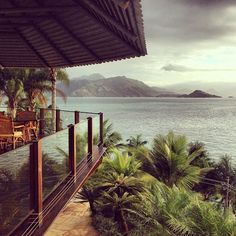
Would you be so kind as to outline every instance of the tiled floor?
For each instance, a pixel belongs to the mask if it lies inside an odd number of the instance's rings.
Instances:
[[[45,236],[99,236],[99,235],[93,227],[91,223],[91,219],[89,207],[88,203],[76,203],[72,200],[63,210],[57,217],[53,223],[44,235]]]

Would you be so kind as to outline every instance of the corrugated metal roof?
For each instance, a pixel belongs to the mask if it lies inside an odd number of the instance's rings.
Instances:
[[[4,67],[69,67],[73,66],[94,64],[138,56],[147,55],[144,34],[141,4],[140,0],[56,0],[0,0],[0,64]],[[129,2],[128,6],[125,2]]]

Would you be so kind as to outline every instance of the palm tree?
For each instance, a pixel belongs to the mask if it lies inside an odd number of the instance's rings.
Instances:
[[[22,73],[21,69],[12,69],[0,68],[0,91],[2,92],[2,96],[6,96],[8,99],[8,103],[7,101],[9,112],[12,116],[13,117],[15,117],[16,113],[16,108],[19,102],[23,96],[23,89],[24,89],[22,81]]]
[[[140,199],[138,196],[134,195],[130,195],[129,193],[125,192],[121,195],[119,195],[116,193],[111,193],[111,194],[104,192],[102,198],[98,202],[98,204],[101,208],[105,215],[110,213],[112,212],[114,219],[119,225],[120,229],[123,234],[124,235],[128,235],[129,231],[127,220],[125,214],[125,213],[130,212],[133,214],[138,214],[138,204],[140,203]]]
[[[198,156],[198,150],[189,155],[187,151],[187,139],[183,136],[175,135],[172,131],[166,136],[157,136],[154,140],[154,144],[152,149],[150,153],[143,161],[143,170],[145,171],[160,181],[164,182],[166,185],[171,187],[175,185],[190,188],[192,188],[194,184],[199,182],[201,176],[203,176],[211,169],[207,168],[200,168],[191,164]]]
[[[45,92],[49,92],[53,90],[52,78],[49,69],[8,69],[4,68],[0,70],[0,91],[2,91],[4,95],[8,97],[8,101],[9,107],[14,115],[17,106],[20,100],[32,109],[33,109],[35,105],[37,100],[42,104],[46,104],[46,99],[44,95]],[[69,84],[68,74],[63,70],[59,69],[57,71],[57,79],[67,85]],[[66,95],[60,90],[56,90],[64,99]]]
[[[33,106],[35,102],[35,99],[39,99],[40,102],[45,103],[46,100],[44,96],[44,92],[51,92],[55,89],[55,92],[59,93],[65,100],[65,95],[62,91],[58,89],[54,88],[53,81],[52,77],[49,70],[47,69],[26,69],[24,72],[25,76],[23,81],[25,89],[27,99],[29,100],[31,106]],[[69,85],[69,80],[68,75],[65,71],[61,69],[56,69],[57,75],[57,80],[60,81],[66,85]],[[51,99],[53,100],[54,99],[55,101],[55,97]]]
[[[118,146],[123,145],[119,143],[122,139],[121,134],[117,132],[113,131],[113,127],[112,123],[110,123],[108,119],[104,121],[103,126],[103,135],[104,145],[107,149],[107,152],[111,149],[115,147],[120,147]]]
[[[111,150],[111,154],[106,155],[104,158],[102,167],[105,172],[114,173],[118,174],[119,175],[123,174],[125,176],[136,176],[141,173],[141,162],[136,159],[134,155],[129,157],[128,152],[122,152],[119,150],[114,148]]]
[[[145,193],[146,189],[145,184],[142,178],[144,174],[141,170],[141,162],[137,160],[134,156],[129,156],[127,152],[122,152],[114,148],[109,156],[104,157],[103,164],[100,171],[105,173],[100,180],[101,182],[99,188],[110,193],[111,192],[116,192],[120,197],[124,192],[128,192],[129,194],[136,195],[140,193]]]
[[[55,110],[56,108],[56,93],[57,91],[60,95],[64,96],[64,92],[63,94],[62,91],[57,89],[56,87],[56,83],[57,81],[61,81],[63,84],[68,85],[69,85],[69,80],[68,75],[66,71],[62,69],[58,69],[52,68],[50,70],[46,70],[45,72],[46,76],[50,79],[51,83],[51,90],[52,94],[51,99],[52,97],[51,105],[52,103],[52,109]]]
[[[213,203],[202,201],[200,195],[183,189],[180,189],[176,187],[170,188],[159,185],[153,193],[153,208],[154,218],[163,226],[163,230],[168,232],[172,235],[186,236],[189,235],[196,236],[217,235],[215,236],[227,235],[225,236],[235,235],[236,231],[236,226],[235,219],[236,219],[231,210],[229,210],[225,216],[222,210],[218,208],[218,206],[213,204]]]
[[[147,143],[148,142],[142,139],[142,135],[140,134],[136,136],[131,136],[130,138],[126,140],[128,143],[128,147],[134,148],[138,148],[146,145]]]
[[[205,148],[205,144],[201,142],[195,141],[197,142],[192,142],[188,144],[189,148],[188,149],[189,155],[194,154],[192,153],[197,153],[197,155],[195,159],[193,160],[191,164],[195,166],[197,166],[201,168],[210,167],[212,167],[214,163],[209,157],[209,155],[206,149]]]
[[[92,214],[95,214],[96,212],[95,203],[98,198],[99,198],[100,194],[99,188],[93,187],[94,186],[89,186],[89,184],[86,184],[76,195],[76,200],[77,198],[80,203],[88,202],[91,210]]]
[[[30,107],[31,110],[34,110],[35,106],[36,106],[37,102],[42,105],[46,105],[47,102],[45,96],[45,92],[50,92],[51,90],[51,86],[50,81],[48,77],[43,69],[24,69],[23,74],[24,72],[23,83],[24,85],[25,99],[21,100],[24,105],[24,107],[26,106]]]

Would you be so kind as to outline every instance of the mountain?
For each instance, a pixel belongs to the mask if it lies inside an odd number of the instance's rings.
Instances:
[[[95,74],[88,75],[84,75],[77,78],[72,78],[72,80],[88,80],[92,81],[93,80],[105,79],[106,78],[102,75],[98,73],[93,73]]]
[[[177,97],[190,98],[222,98],[219,96],[213,95],[200,90],[195,90],[195,91],[189,94],[180,95]]]
[[[217,94],[217,95],[225,97],[232,96],[236,97],[236,83],[226,82],[228,81],[218,82],[207,82],[191,81],[193,82],[189,82],[174,84],[164,87],[168,90],[181,94],[188,94],[197,89],[205,91],[208,93],[213,94]]]
[[[62,84],[58,84],[58,88],[64,91],[67,96],[76,97],[155,97],[165,95],[170,97],[173,93],[168,91],[168,90],[156,87],[151,87],[140,81],[128,78],[124,76],[120,76],[108,78],[104,78],[101,74],[94,74],[90,76],[84,76],[77,78],[71,79],[69,88]]]

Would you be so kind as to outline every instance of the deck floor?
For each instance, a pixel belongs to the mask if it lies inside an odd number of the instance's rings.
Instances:
[[[75,200],[71,200],[68,204],[60,213],[49,228],[44,235],[45,236],[99,236],[99,235],[92,225],[92,221],[91,214],[88,203],[76,203]]]

